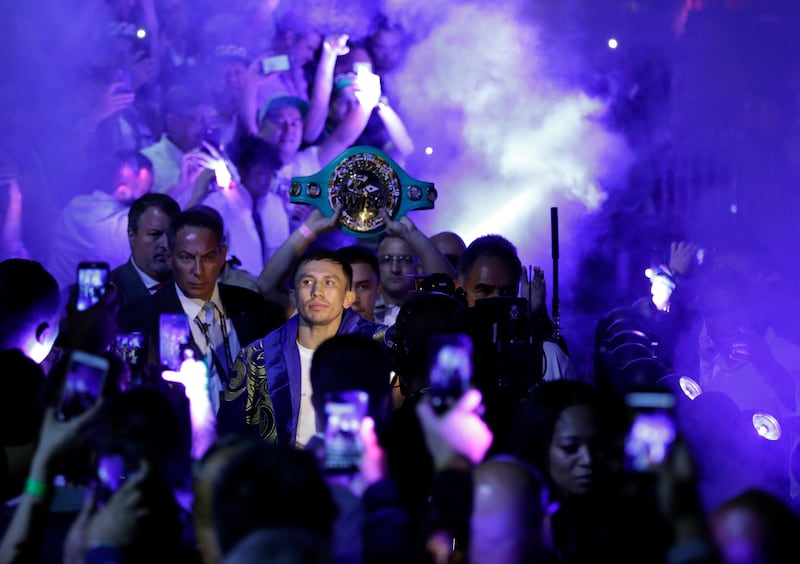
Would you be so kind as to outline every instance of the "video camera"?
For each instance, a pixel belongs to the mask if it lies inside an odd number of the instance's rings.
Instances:
[[[530,389],[540,382],[543,375],[543,346],[541,340],[535,337],[528,302],[525,298],[509,297],[494,297],[475,301],[475,307],[467,309],[471,335],[475,344],[475,385],[485,394],[493,394],[505,399],[523,399]]]

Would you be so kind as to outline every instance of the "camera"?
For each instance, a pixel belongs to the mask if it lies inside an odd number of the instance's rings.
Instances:
[[[535,338],[527,300],[523,298],[502,296],[477,300],[472,308],[468,309],[470,331],[475,347],[475,385],[484,393],[512,399],[520,399],[527,395],[528,391],[540,381],[543,375],[543,346],[540,339]]]

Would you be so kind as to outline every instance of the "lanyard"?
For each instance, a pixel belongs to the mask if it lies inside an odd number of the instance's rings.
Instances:
[[[224,346],[226,366],[217,366],[225,369],[221,371],[224,380],[227,380],[229,372],[232,366],[232,355],[226,318],[224,314],[213,302],[209,302],[219,314],[220,320],[220,327]],[[216,347],[211,338],[210,331],[211,324],[203,322],[197,317],[194,318],[204,336],[214,359],[220,364],[222,363],[217,359]]]

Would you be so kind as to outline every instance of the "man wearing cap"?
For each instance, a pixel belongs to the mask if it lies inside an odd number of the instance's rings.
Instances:
[[[342,152],[352,145],[362,133],[373,110],[377,106],[380,96],[380,84],[377,75],[365,75],[359,78],[357,90],[358,105],[350,113],[321,143],[300,150],[303,141],[304,129],[304,120],[310,107],[303,99],[285,95],[278,95],[266,101],[259,112],[257,122],[259,136],[277,149],[282,165],[273,184],[275,190],[284,200],[290,215],[290,226],[292,230],[296,229],[311,211],[311,206],[289,204],[289,192],[292,178],[296,176],[305,176],[315,174]]]

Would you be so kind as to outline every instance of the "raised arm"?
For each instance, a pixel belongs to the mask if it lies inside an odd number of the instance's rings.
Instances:
[[[304,141],[311,144],[319,137],[324,127],[327,117],[333,85],[334,71],[337,57],[349,53],[347,43],[349,36],[344,34],[326,36],[323,42],[320,60],[317,66],[311,93],[309,109],[305,118],[304,129]]]
[[[32,460],[23,495],[0,542],[0,563],[38,561],[38,551],[43,544],[49,507],[53,494],[53,481],[66,454],[81,443],[81,433],[97,414],[99,403],[80,415],[65,422],[57,421],[54,408],[48,408],[45,412],[38,445]]]
[[[317,237],[334,229],[343,209],[339,206],[332,217],[324,217],[320,211],[315,209],[301,225],[294,231],[290,235],[276,251],[265,265],[260,274],[257,282],[259,290],[266,299],[274,299],[276,295],[280,291],[287,280],[293,261],[302,254]]]
[[[349,114],[345,120],[319,145],[319,162],[324,166],[353,144],[363,132],[374,109],[378,104],[381,93],[379,77],[371,72],[363,72],[358,74],[355,81],[356,89],[355,94],[359,103]]]
[[[406,215],[396,222],[391,219],[383,208],[380,212],[386,226],[386,234],[404,239],[420,259],[424,274],[443,273],[455,279],[456,272],[447,258],[423,232],[419,230],[410,218]]]
[[[405,160],[414,150],[414,145],[405,125],[400,117],[383,96],[377,107],[377,112],[389,136],[389,141],[384,145],[383,150],[399,164],[405,166]]]

